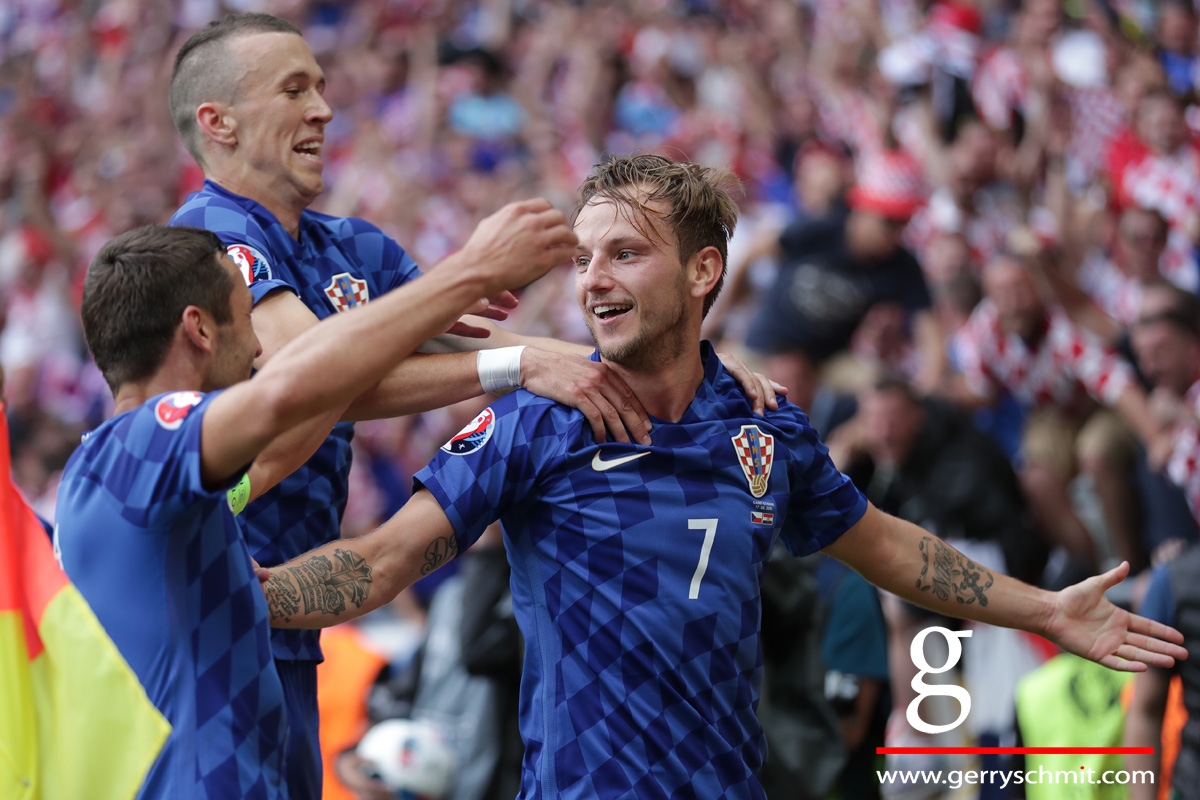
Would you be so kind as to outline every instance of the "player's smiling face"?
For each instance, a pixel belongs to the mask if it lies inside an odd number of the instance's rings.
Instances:
[[[235,152],[243,178],[250,181],[281,203],[304,208],[323,191],[323,162],[324,128],[333,115],[324,98],[325,78],[310,49],[301,37],[292,33],[268,32],[239,37],[229,43],[228,51],[244,68],[230,113],[236,124],[237,143]]]
[[[636,370],[650,369],[684,351],[697,337],[687,324],[689,313],[689,289],[686,272],[680,260],[674,234],[657,213],[646,213],[598,197],[580,211],[574,227],[580,242],[574,260],[576,268],[576,295],[587,325],[604,359]]]

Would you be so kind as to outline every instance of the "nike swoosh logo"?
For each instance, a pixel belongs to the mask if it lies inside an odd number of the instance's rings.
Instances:
[[[625,464],[645,456],[649,455],[651,451],[645,451],[605,461],[601,459],[599,451],[595,453],[591,463],[592,468],[596,471],[603,472]]]

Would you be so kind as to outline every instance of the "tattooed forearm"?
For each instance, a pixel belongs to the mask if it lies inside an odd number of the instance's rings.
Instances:
[[[926,536],[919,543],[923,564],[915,586],[922,592],[930,592],[940,600],[948,602],[952,598],[960,604],[978,603],[981,607],[986,607],[988,603],[986,592],[994,583],[994,576],[990,571],[967,558],[943,542],[931,536]]]
[[[270,613],[271,622],[289,622],[292,616],[299,613],[300,603],[300,596],[288,570],[276,568],[270,571],[270,577],[263,586]]]
[[[314,556],[291,566],[270,569],[270,577],[264,586],[272,621],[289,622],[292,617],[310,614],[325,614],[337,616],[346,610],[348,600],[360,609],[369,595],[372,569],[362,556],[351,550],[334,549],[332,559],[323,555]]]
[[[421,566],[421,576],[427,575],[456,557],[458,553],[457,538],[453,535],[446,537],[439,537],[433,540],[425,551],[426,562]]]

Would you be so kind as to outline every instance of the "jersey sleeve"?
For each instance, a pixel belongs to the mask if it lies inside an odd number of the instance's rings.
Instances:
[[[239,483],[245,472],[239,472],[217,486],[206,488],[202,481],[201,438],[204,416],[218,392],[203,395],[197,392],[181,391],[156,397],[139,407],[130,420],[113,439],[115,450],[104,469],[109,490],[124,503],[123,517],[143,527],[170,530],[173,517],[188,511],[198,499],[227,499],[228,490]]]
[[[830,544],[857,522],[867,510],[867,500],[848,477],[838,471],[829,457],[828,450],[802,413],[796,412],[801,419],[795,433],[789,439],[786,466],[790,493],[788,507],[780,536],[790,553],[798,556],[811,554]]]
[[[232,259],[243,279],[251,289],[256,304],[273,291],[282,287],[298,289],[281,278],[272,262],[271,250],[266,233],[256,219],[235,204],[216,197],[207,197],[202,200],[191,200],[178,210],[169,221],[171,225],[203,228],[216,234],[226,246],[226,253]]]
[[[253,303],[256,306],[265,298],[277,291],[289,291],[294,294],[298,294],[295,288],[284,281],[275,279],[256,281],[249,286],[251,292]]]
[[[560,456],[563,438],[548,403],[522,391],[508,395],[482,412],[440,449],[430,463],[414,477],[414,487],[428,489],[450,519],[461,553],[479,538],[485,528],[514,506],[531,497],[540,471]]]

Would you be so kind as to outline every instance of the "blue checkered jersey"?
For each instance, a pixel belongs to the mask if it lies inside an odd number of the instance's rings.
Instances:
[[[201,421],[215,393],[178,392],[159,396],[104,423],[86,437],[67,463],[58,492],[54,546],[63,566],[135,673],[150,699],[173,726],[165,746],[149,773],[137,797],[224,800],[228,798],[287,798],[282,776],[286,734],[282,689],[271,652],[268,609],[240,526],[227,505],[227,485],[206,490],[201,481]]]
[[[514,607],[527,644],[519,719],[526,746],[521,798],[662,799],[763,798],[757,776],[766,751],[756,709],[762,673],[760,577],[776,536],[796,555],[811,553],[835,540],[864,514],[867,501],[835,467],[803,412],[788,403],[760,418],[705,345],[705,377],[690,407],[678,423],[653,420],[653,445],[596,444],[581,413],[520,390],[501,399],[453,438],[415,479],[442,505],[464,550],[497,516],[502,520],[511,567]]]
[[[213,230],[226,244],[230,255],[251,287],[256,303],[281,281],[291,287],[319,319],[352,308],[401,285],[421,274],[416,264],[395,241],[371,224],[357,218],[340,218],[305,210],[300,218],[299,240],[293,238],[271,212],[255,201],[232,193],[208,180],[201,191],[191,194],[169,223]],[[279,564],[338,537],[347,495],[353,425],[342,422],[305,465],[253,502],[242,513],[253,555],[264,566]],[[277,658],[321,660],[318,631],[278,629],[271,634]]]

